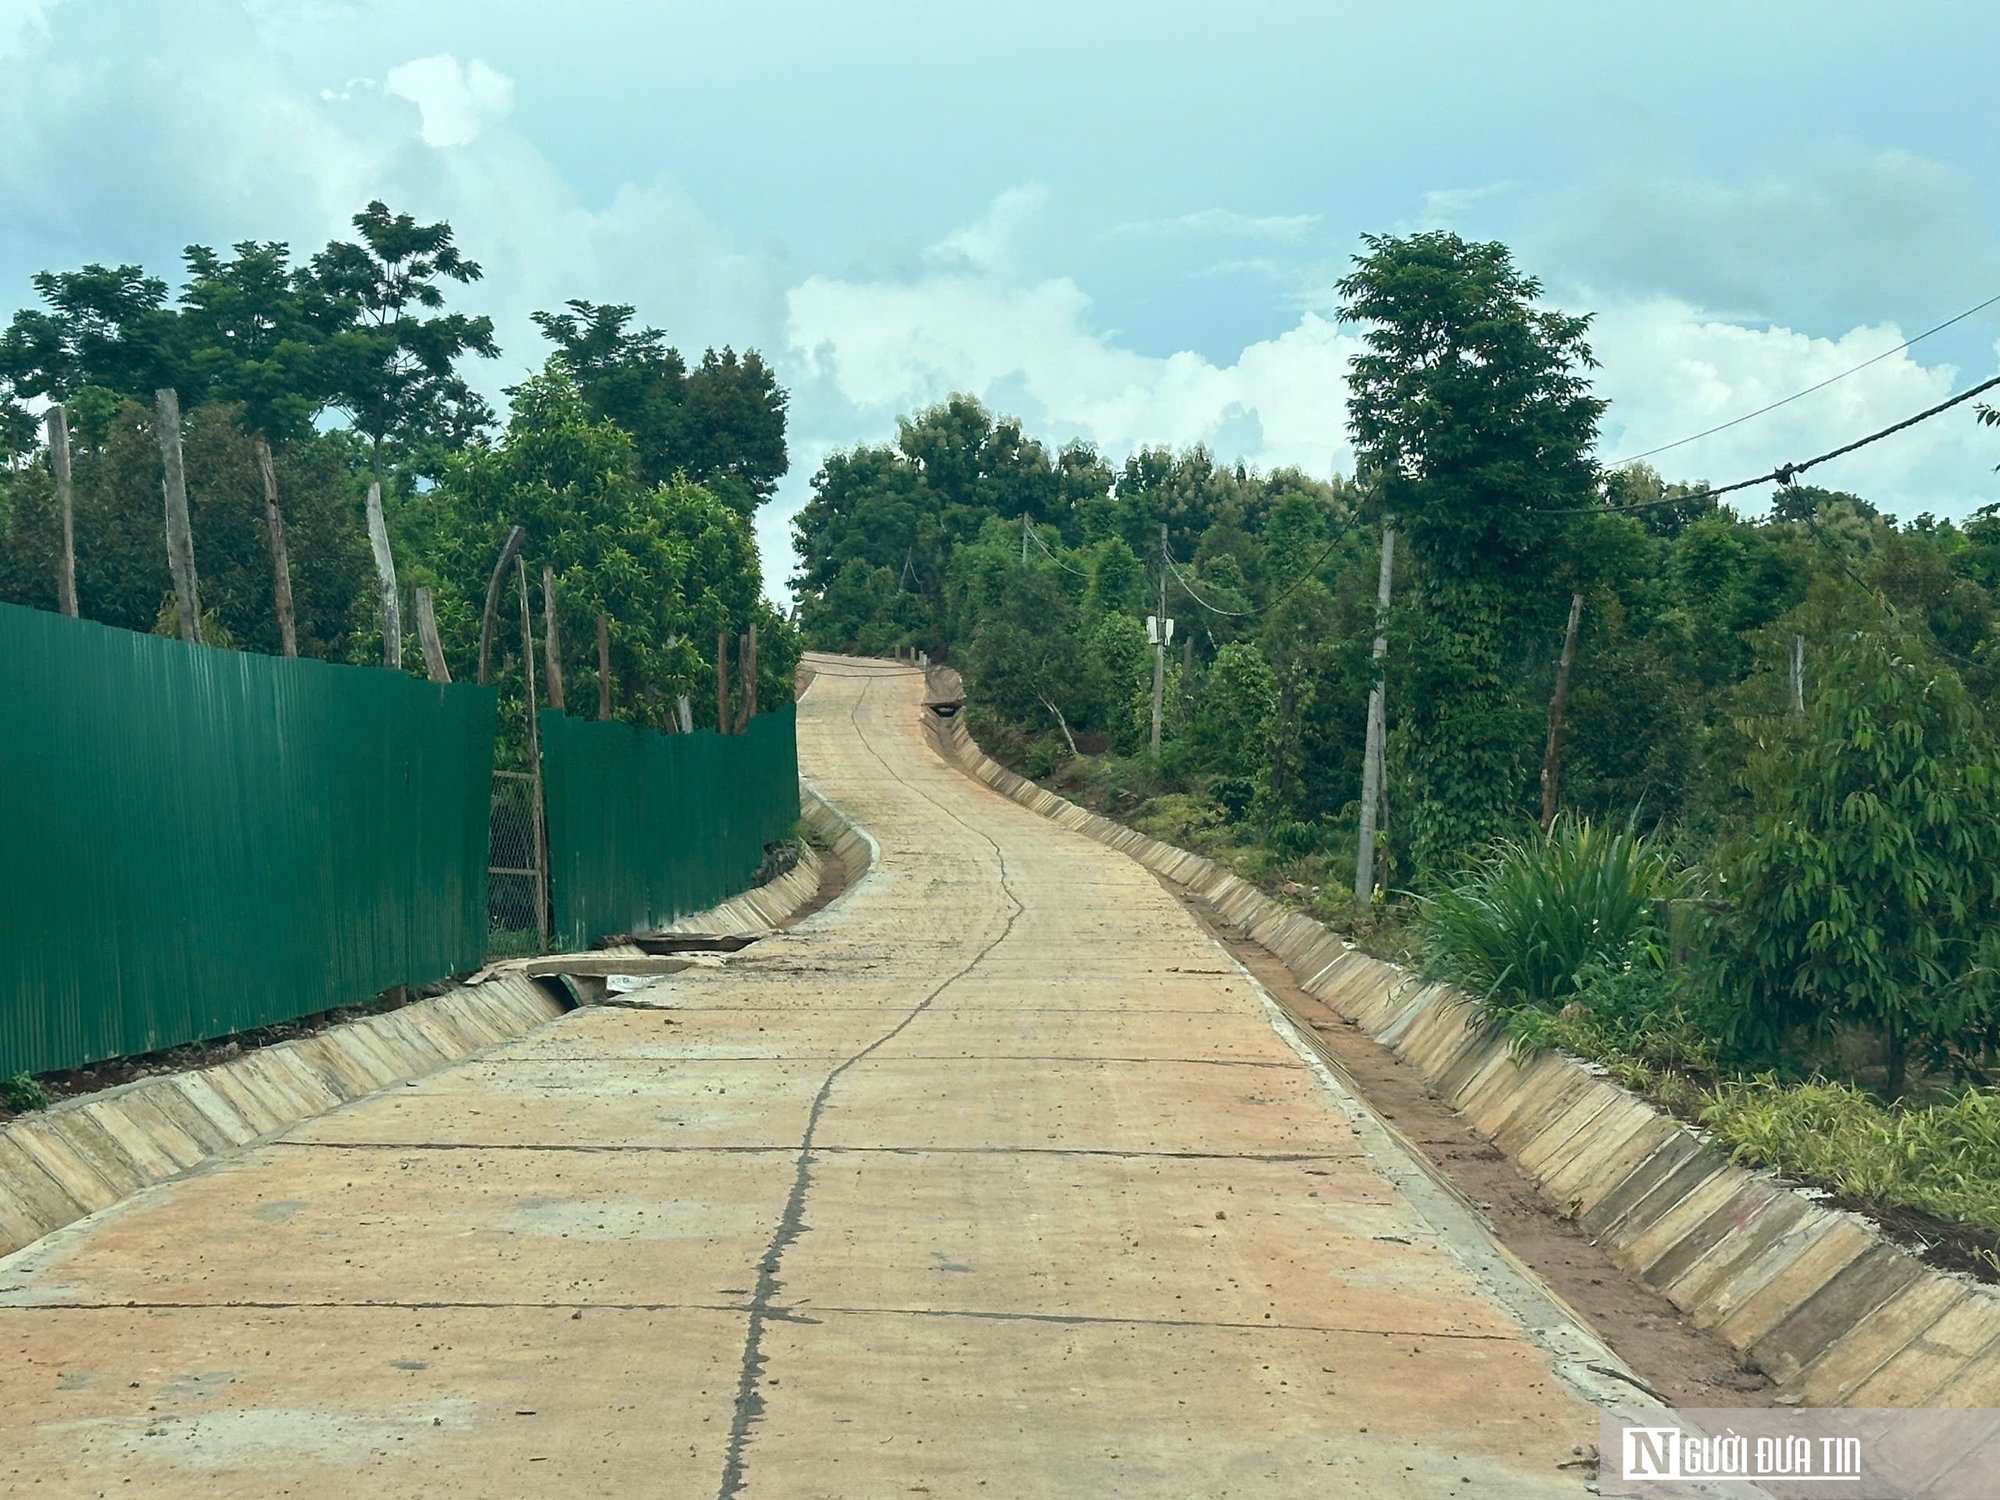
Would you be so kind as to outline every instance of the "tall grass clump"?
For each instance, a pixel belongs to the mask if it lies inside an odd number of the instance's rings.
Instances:
[[[1527,1007],[1558,1008],[1577,993],[1579,976],[1589,971],[1663,967],[1665,938],[1654,903],[1681,893],[1687,881],[1663,849],[1629,825],[1615,830],[1587,819],[1562,818],[1546,833],[1495,841],[1458,886],[1419,900],[1418,919],[1427,976],[1459,985],[1499,1016]]]

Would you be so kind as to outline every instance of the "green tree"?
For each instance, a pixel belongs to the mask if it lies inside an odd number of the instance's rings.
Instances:
[[[759,353],[709,350],[693,371],[657,327],[627,332],[636,309],[629,305],[570,300],[566,312],[533,314],[597,418],[614,420],[635,440],[642,479],[655,484],[685,475],[747,514],[770,498],[788,465],[785,437],[787,395]]]
[[[1956,675],[1909,642],[1875,630],[1856,634],[1828,660],[1802,726],[1778,716],[1761,732],[1744,777],[1755,807],[1749,828],[1717,860],[1727,906],[1721,974],[1726,987],[1743,998],[1742,1041],[1774,1057],[1794,1028],[1823,1035],[1839,1022],[1867,1027],[1886,1045],[1888,1092],[1902,1094],[1912,1052],[1938,1066],[1968,1062],[2000,1035],[2000,754]]]
[[[760,570],[747,517],[687,480],[652,486],[641,480],[632,438],[615,423],[594,419],[563,367],[554,365],[515,389],[508,429],[497,444],[474,446],[448,462],[431,493],[402,500],[394,512],[414,581],[432,585],[455,677],[475,672],[484,596],[494,559],[515,523],[528,531],[523,553],[537,579],[543,566],[555,569],[570,689],[579,706],[596,700],[595,617],[608,616],[615,707],[620,717],[664,727],[675,698],[688,694],[698,722],[713,723],[712,656],[718,634],[741,635],[755,619],[776,654],[785,651],[786,634],[760,604]],[[775,685],[766,704],[790,697]]]
[[[378,199],[352,219],[360,242],[334,241],[314,256],[299,285],[303,293],[329,308],[334,325],[321,365],[327,403],[344,411],[369,444],[371,469],[382,482],[390,455],[408,457],[424,446],[458,447],[490,423],[493,412],[457,372],[458,361],[467,354],[498,357],[490,317],[445,311],[445,283],[469,284],[482,278],[482,267],[460,254],[447,221],[419,225],[410,214],[394,214]]]
[[[1557,591],[1573,525],[1561,513],[1596,501],[1596,470],[1589,455],[1604,404],[1589,391],[1588,319],[1536,307],[1541,283],[1517,270],[1506,247],[1438,231],[1404,237],[1369,236],[1353,272],[1339,283],[1342,317],[1365,324],[1367,352],[1354,357],[1349,385],[1349,424],[1374,514],[1394,517],[1416,558],[1415,638],[1406,654],[1416,672],[1400,727],[1400,770],[1410,785],[1401,799],[1410,862],[1423,882],[1447,878],[1466,856],[1520,817],[1531,756],[1533,712],[1508,661],[1534,621],[1534,597]]]
[[[968,688],[982,706],[1018,722],[1053,722],[1075,754],[1073,723],[1088,712],[1097,693],[1087,674],[1085,657],[1071,631],[1072,607],[1055,583],[1035,567],[1016,564],[1007,574],[995,605],[981,616],[968,650]]]
[[[73,455],[78,602],[83,617],[137,631],[152,631],[172,587],[161,530],[160,458],[150,408],[123,399],[101,437],[78,433]],[[210,402],[188,412],[183,433],[192,531],[204,605],[239,647],[275,654],[279,646],[273,599],[273,577],[263,535],[263,491],[249,436],[234,406]],[[286,497],[298,647],[303,656],[345,661],[367,616],[368,555],[353,501],[344,434],[322,434],[285,444],[275,452],[276,477]],[[0,598],[53,611],[60,531],[49,470],[39,462],[12,478],[13,511],[0,546]]]
[[[1239,642],[1222,646],[1207,673],[1193,723],[1193,741],[1198,760],[1208,770],[1232,776],[1253,776],[1267,764],[1271,731],[1278,704],[1278,678],[1261,652],[1251,643]]]

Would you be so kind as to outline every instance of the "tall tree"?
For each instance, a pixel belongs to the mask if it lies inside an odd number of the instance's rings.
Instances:
[[[282,655],[298,655],[292,576],[272,445],[305,437],[325,401],[322,370],[325,347],[336,314],[290,266],[288,247],[281,242],[239,242],[227,261],[206,246],[189,246],[184,255],[190,278],[181,295],[186,366],[204,383],[212,399],[231,403],[250,438],[264,493],[264,530],[273,573],[275,609]]]
[[[482,268],[459,253],[448,221],[420,225],[410,214],[394,214],[378,199],[352,219],[360,242],[334,241],[313,257],[300,291],[332,308],[335,327],[324,352],[323,367],[329,404],[344,411],[370,445],[371,467],[380,483],[392,448],[405,454],[425,444],[456,446],[491,422],[493,412],[458,373],[458,361],[467,354],[497,357],[491,318],[445,311],[445,283],[469,284],[482,278]]]
[[[1535,306],[1542,285],[1516,268],[1506,247],[1438,231],[1403,237],[1368,236],[1352,273],[1339,282],[1343,317],[1366,325],[1366,352],[1354,358],[1350,378],[1349,425],[1374,514],[1394,517],[1417,562],[1415,638],[1408,653],[1412,678],[1397,757],[1409,787],[1401,802],[1411,864],[1421,881],[1446,877],[1473,850],[1522,816],[1536,715],[1508,664],[1524,636],[1542,627],[1534,603],[1561,592],[1571,521],[1555,512],[1590,506],[1598,493],[1591,449],[1604,404],[1589,392],[1588,319]]]
[[[182,324],[168,302],[168,284],[133,264],[113,267],[92,263],[75,272],[38,272],[31,281],[46,307],[19,310],[0,339],[0,375],[18,396],[70,402],[91,388],[150,403],[155,389],[174,386],[189,407],[205,394],[188,379]]]
[[[627,331],[636,310],[630,305],[569,300],[566,312],[532,314],[596,417],[614,421],[634,439],[642,479],[659,484],[684,474],[746,514],[770,498],[788,463],[785,436],[787,395],[758,353],[709,350],[693,370],[657,327]]]

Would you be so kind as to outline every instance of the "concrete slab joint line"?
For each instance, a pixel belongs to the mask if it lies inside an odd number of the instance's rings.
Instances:
[[[195,1072],[155,1076],[69,1100],[0,1128],[0,1258],[159,1184],[207,1167],[217,1158],[376,1093],[469,1060],[537,1029],[566,1010],[537,987],[502,980],[413,1003],[396,1011],[349,1022],[316,1035],[263,1048]],[[817,894],[820,867],[810,859],[767,886],[674,924],[681,932],[738,932],[749,926],[775,930]],[[864,872],[873,845],[842,815],[802,784],[802,817],[823,839],[847,844],[846,866]],[[762,904],[744,910],[745,897],[762,897]]]
[[[1232,925],[1278,956],[1302,987],[1403,1056],[1439,1095],[1460,1110],[1562,1210],[1579,1218],[1619,1261],[1786,1385],[1817,1403],[1915,1404],[2000,1396],[2000,1290],[1921,1266],[1856,1216],[1822,1209],[1771,1177],[1730,1167],[1686,1129],[1573,1058],[1547,1053],[1523,1066],[1475,1026],[1463,998],[1358,953],[1317,923],[1194,855],[1134,834],[1005,772],[981,752],[961,719],[925,726],[939,756],[1027,806],[1138,858],[1178,886],[1201,895]],[[1992,1320],[1993,1340],[1926,1342],[1929,1331],[1958,1311]]]

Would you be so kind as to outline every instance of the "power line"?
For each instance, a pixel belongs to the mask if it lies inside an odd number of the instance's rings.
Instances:
[[[1612,462],[1607,467],[1614,468],[1678,448],[1741,424],[1823,389],[1882,360],[1904,351],[1921,341],[1971,316],[2000,301],[2000,293],[1926,330],[1896,346],[1816,384],[1752,411],[1689,436]]]
[[[1201,607],[1218,616],[1235,617],[1245,617],[1255,614],[1255,610],[1228,610],[1215,606],[1203,598],[1187,580],[1172,558],[1171,553],[1163,550],[1164,560],[1183,590]]]
[[[1534,514],[1555,515],[1595,514],[1634,511],[1709,499],[1767,482],[1788,485],[1799,475],[1819,465],[1862,448],[1931,418],[2000,384],[2000,376],[1995,376],[1936,405],[1864,437],[1797,464],[1782,464],[1767,473],[1720,487],[1703,487],[1681,495],[1620,505],[1531,510]]]
[[[1088,580],[1091,575],[1068,565],[1049,548],[1046,542],[1042,540],[1037,529],[1030,525],[1026,530],[1046,556],[1060,567],[1074,575]]]
[[[1352,528],[1358,518],[1358,511],[1350,511],[1347,521],[1336,532],[1318,558],[1295,578],[1279,596],[1267,605],[1267,609],[1274,608],[1286,599],[1309,578],[1313,577],[1335,548]]]
[[[1319,556],[1300,573],[1279,595],[1264,606],[1262,611],[1254,609],[1240,611],[1224,610],[1210,604],[1197,593],[1181,573],[1169,552],[1162,550],[1166,561],[1184,590],[1202,607],[1219,616],[1232,617],[1249,617],[1274,608],[1285,600],[1308,579],[1314,576],[1358,519],[1358,512],[1350,512],[1349,517],[1335,533]]]

